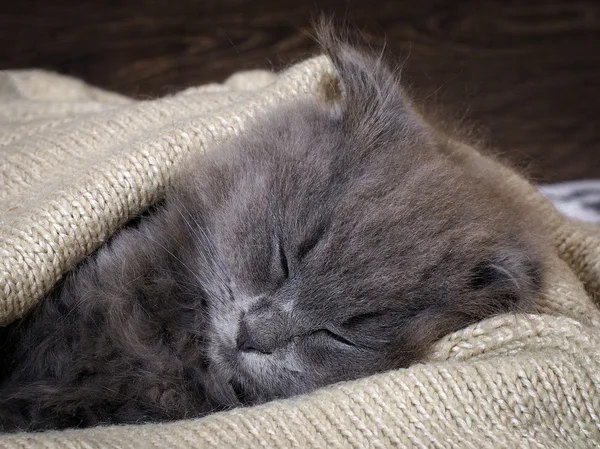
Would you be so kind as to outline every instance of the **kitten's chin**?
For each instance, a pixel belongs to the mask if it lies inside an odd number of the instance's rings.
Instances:
[[[206,393],[212,402],[221,407],[227,409],[242,406],[252,406],[304,392],[294,391],[298,388],[290,388],[289,394],[276,393],[273,389],[266,386],[261,386],[256,384],[251,377],[243,377],[239,371],[236,375],[226,376],[221,373],[212,372],[207,381],[205,387]]]
[[[226,366],[222,361],[218,367],[214,366],[208,370],[205,386],[205,391],[210,400],[220,407],[229,408],[254,405],[268,401],[269,398],[259,397],[258,390],[248,378],[244,378],[239,367]]]
[[[240,404],[244,406],[255,405],[267,401],[257,398],[251,398],[245,390],[240,382],[234,379],[229,382],[236,397]]]
[[[205,390],[209,398],[220,407],[229,408],[240,406],[250,406],[309,392],[317,387],[316,383],[307,378],[296,356],[291,351],[281,351],[274,354],[261,354],[239,351],[229,346],[221,345],[215,345],[210,352],[212,356],[207,368],[208,375],[206,379]]]
[[[231,408],[241,406],[247,406],[256,405],[268,401],[268,398],[262,398],[252,394],[246,389],[244,387],[241,380],[237,379],[231,379],[227,381],[216,380],[209,385],[207,385],[207,393],[213,401],[217,403],[220,407]]]
[[[222,407],[234,407],[243,405],[239,398],[239,393],[233,385],[232,381],[228,380],[213,369],[209,369],[207,373],[207,378],[205,384],[205,391],[210,400]]]

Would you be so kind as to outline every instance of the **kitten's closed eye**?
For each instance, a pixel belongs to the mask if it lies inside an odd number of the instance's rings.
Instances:
[[[366,312],[368,313],[363,313],[355,315],[345,320],[341,323],[342,327],[355,327],[365,323],[374,319],[381,318],[386,312]]]
[[[348,346],[356,346],[356,344],[340,335],[338,333],[334,332],[329,329],[323,328],[312,332],[311,335],[315,335],[324,337],[330,339]]]
[[[300,244],[296,252],[296,257],[298,261],[302,261],[317,245],[324,236],[326,229],[326,225],[322,224],[306,239]]]
[[[290,271],[287,258],[283,244],[280,242],[278,242],[278,250],[279,262],[281,270],[282,270],[283,278],[286,279],[289,277]]]

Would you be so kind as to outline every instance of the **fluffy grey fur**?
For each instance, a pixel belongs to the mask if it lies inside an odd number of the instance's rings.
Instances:
[[[490,184],[483,182],[446,154],[445,145],[423,126],[383,61],[337,40],[324,28],[320,39],[340,74],[341,100],[326,104],[308,102],[279,109],[221,148],[195,159],[167,195],[164,203],[118,234],[66,278],[29,316],[0,331],[0,429],[4,431],[93,426],[102,423],[126,423],[195,417],[221,409],[305,393],[329,384],[406,366],[422,358],[432,343],[446,334],[494,314],[530,308],[543,282],[539,246],[526,232],[523,213]]]

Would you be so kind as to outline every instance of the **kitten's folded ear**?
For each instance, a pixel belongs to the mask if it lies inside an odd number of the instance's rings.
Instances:
[[[419,134],[425,132],[406,96],[402,91],[394,73],[384,61],[382,56],[366,52],[351,44],[348,36],[337,32],[330,19],[321,17],[314,26],[317,36],[317,40],[331,60],[339,76],[339,98],[335,101],[333,113],[341,119],[349,131],[360,134],[371,143],[378,143],[380,139],[393,140],[400,138],[415,137],[415,133]]]
[[[492,302],[488,304],[492,309],[501,312],[528,309],[540,292],[542,283],[542,266],[538,258],[528,254],[521,249],[505,248],[476,265],[472,272],[470,283],[470,288],[477,292],[483,293],[485,297],[492,299]]]

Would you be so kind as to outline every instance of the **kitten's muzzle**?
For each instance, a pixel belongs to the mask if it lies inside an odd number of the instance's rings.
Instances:
[[[245,320],[241,320],[236,342],[238,350],[245,352],[257,352],[265,354],[271,354],[273,351],[264,344],[257,339],[255,337],[252,332],[250,332],[247,322]]]
[[[290,343],[295,336],[298,335],[297,328],[299,326],[294,326],[286,312],[275,310],[267,310],[261,308],[246,312],[240,319],[236,339],[237,350],[243,352],[252,352],[262,354],[271,354]]]

